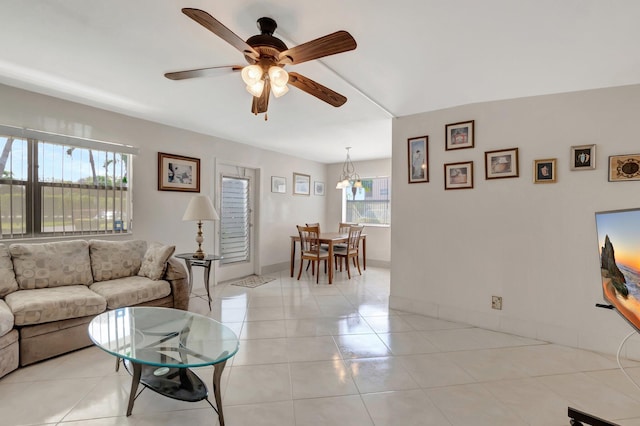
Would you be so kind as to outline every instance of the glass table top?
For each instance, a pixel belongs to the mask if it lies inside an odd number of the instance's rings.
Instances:
[[[239,339],[232,330],[213,319],[194,313],[170,308],[148,307],[128,307],[105,312],[97,316],[90,322],[88,330],[91,340],[99,347],[115,356],[143,364],[164,367],[185,368],[212,365],[222,362],[231,357],[239,350]]]

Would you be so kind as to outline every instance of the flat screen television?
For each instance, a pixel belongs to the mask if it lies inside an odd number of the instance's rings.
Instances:
[[[601,212],[596,212],[596,224],[598,237],[602,283],[604,299],[614,307],[636,330],[640,332],[640,208],[632,209]]]

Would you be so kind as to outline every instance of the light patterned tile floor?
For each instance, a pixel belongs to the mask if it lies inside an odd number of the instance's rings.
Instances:
[[[330,286],[306,274],[300,282],[289,277],[287,271],[271,275],[277,279],[254,289],[221,284],[213,289],[214,299],[211,312],[203,296],[205,289],[195,288],[189,309],[225,323],[242,339],[239,353],[228,363],[222,378],[223,404],[227,426],[373,425],[478,426],[520,425],[553,426],[568,425],[567,409],[568,405],[626,426],[640,426],[640,391],[624,377],[613,357],[404,312],[389,310],[389,270],[371,267],[363,274],[348,281],[346,274],[336,273],[336,282]],[[217,416],[205,402],[187,403],[165,398],[147,390],[137,398],[132,416],[124,417],[131,378],[123,369],[115,373],[113,358],[94,346],[15,371],[0,380],[0,424],[4,426],[25,425],[105,426],[217,425]],[[197,373],[210,384],[213,368],[197,369]],[[629,363],[628,373],[640,381],[638,363]]]

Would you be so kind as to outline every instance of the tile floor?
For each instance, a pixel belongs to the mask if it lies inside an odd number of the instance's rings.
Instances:
[[[255,289],[220,284],[215,288],[214,308],[209,312],[202,287],[196,290],[189,309],[211,316],[232,328],[241,338],[241,349],[226,368],[222,380],[224,410],[227,425],[297,425],[402,425],[465,426],[494,425],[568,425],[567,406],[571,406],[623,425],[640,425],[640,391],[623,376],[613,357],[389,309],[389,270],[370,267],[363,275],[347,281],[346,274],[338,273],[335,285],[317,284],[308,273],[300,282],[290,278],[287,271],[271,275],[278,279]],[[0,379],[0,425],[23,425],[108,426],[123,425],[218,425],[216,415],[205,402],[187,403],[167,399],[146,390],[137,398],[131,418],[124,417],[131,379],[125,371],[114,372],[114,359],[94,346],[16,371]],[[640,382],[640,364],[627,361],[629,373]],[[213,368],[202,368],[197,372],[210,384]]]

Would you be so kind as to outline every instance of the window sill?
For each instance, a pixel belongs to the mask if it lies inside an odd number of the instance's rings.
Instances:
[[[359,223],[358,225],[367,227],[384,228],[390,228],[390,225],[386,224],[375,224],[363,223]]]

